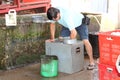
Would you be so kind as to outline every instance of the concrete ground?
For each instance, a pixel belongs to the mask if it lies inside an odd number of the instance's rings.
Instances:
[[[14,69],[10,70],[2,71],[0,71],[0,80],[99,80],[98,77],[98,68],[97,68],[93,70],[88,70],[86,69],[86,65],[88,65],[88,60],[90,59],[86,58],[85,59],[84,69],[82,71],[71,74],[68,74],[59,72],[57,77],[49,78],[42,77],[40,74],[40,63],[36,63],[28,65],[27,66]]]

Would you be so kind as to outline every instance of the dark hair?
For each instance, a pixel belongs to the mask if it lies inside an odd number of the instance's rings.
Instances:
[[[60,10],[56,8],[52,7],[50,7],[47,11],[47,16],[49,20],[53,20],[53,18],[57,18],[57,14],[60,13]]]

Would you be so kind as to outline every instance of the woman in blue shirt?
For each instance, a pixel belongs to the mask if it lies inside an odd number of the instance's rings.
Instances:
[[[80,38],[83,42],[85,46],[86,50],[90,60],[90,62],[87,68],[89,70],[91,70],[95,68],[95,65],[93,57],[92,48],[92,47],[88,39],[88,29],[86,24],[82,22],[83,18],[84,18],[83,14],[81,14],[72,10],[73,11],[66,9],[60,8],[50,7],[47,11],[47,16],[49,20],[57,21],[57,22],[63,26],[60,34],[61,37],[66,37],[70,36],[70,39],[75,39],[77,34],[78,33],[80,37]],[[51,39],[48,40],[50,41],[54,41],[55,37],[55,24],[54,22],[50,24]]]

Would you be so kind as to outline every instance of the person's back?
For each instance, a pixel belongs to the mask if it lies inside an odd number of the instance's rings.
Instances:
[[[82,24],[82,19],[85,17],[83,15],[73,10],[68,9],[64,9],[59,7],[58,9],[60,10],[60,19],[57,21],[65,27],[70,29],[71,30],[77,27]]]

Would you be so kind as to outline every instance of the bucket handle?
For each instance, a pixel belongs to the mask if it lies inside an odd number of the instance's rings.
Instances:
[[[16,14],[16,10],[14,9],[10,9],[8,12],[8,14],[12,14],[10,13],[14,14],[12,13]]]

